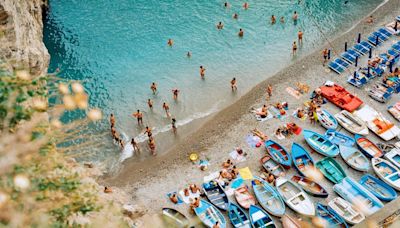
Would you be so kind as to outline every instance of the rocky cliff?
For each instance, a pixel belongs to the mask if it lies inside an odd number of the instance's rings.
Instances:
[[[42,14],[48,0],[0,0],[0,60],[6,62],[10,68],[22,68],[29,69],[33,75],[37,75],[46,73],[49,62],[49,54],[43,42],[43,29]]]

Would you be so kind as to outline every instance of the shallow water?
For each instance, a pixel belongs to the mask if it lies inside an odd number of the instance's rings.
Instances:
[[[291,0],[257,0],[249,1],[250,9],[243,10],[239,1],[231,2],[231,6],[227,9],[222,6],[224,1],[132,0],[107,1],[103,0],[68,1],[50,0],[50,10],[45,23],[44,37],[46,45],[51,55],[50,73],[58,67],[62,70],[60,76],[65,79],[82,80],[86,89],[90,95],[90,104],[103,110],[105,114],[115,113],[118,131],[125,133],[128,139],[142,131],[130,115],[138,108],[145,113],[144,123],[155,128],[155,133],[169,130],[169,120],[161,108],[162,102],[168,102],[173,116],[178,120],[178,125],[188,124],[194,119],[206,116],[233,102],[258,83],[275,73],[293,61],[291,54],[291,43],[297,39],[298,30],[304,31],[304,45],[299,48],[297,58],[311,52],[344,29],[349,27],[382,2],[371,0],[348,1],[345,5],[343,0],[304,0],[300,2]],[[83,131],[94,143],[86,149],[86,156],[98,160],[115,159],[119,149],[111,143],[108,133],[109,127],[106,120]],[[239,90],[232,94],[229,82],[233,77],[237,77]],[[174,87],[181,90],[178,103],[173,101],[171,91]],[[151,95],[150,85],[153,81],[157,82],[159,91],[156,95]],[[201,80],[199,74],[199,65],[206,67],[206,80]],[[68,121],[78,117],[80,113],[68,113],[63,120]],[[154,111],[148,110],[146,102],[149,97],[154,101]],[[294,10],[300,15],[296,25],[291,19]],[[225,24],[223,31],[218,31],[215,27],[219,20]],[[245,33],[241,40],[237,35],[239,28],[243,28]],[[277,23],[271,26],[270,19],[272,14],[276,15]],[[176,42],[172,48],[167,46],[168,37]],[[239,14],[239,20],[231,19],[234,12]],[[285,24],[278,22],[281,16],[285,16]],[[191,59],[186,57],[187,51],[192,51]],[[146,139],[142,134],[138,139]]]

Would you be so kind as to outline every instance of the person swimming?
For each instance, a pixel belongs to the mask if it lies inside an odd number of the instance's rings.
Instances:
[[[191,58],[192,55],[190,51],[188,51],[187,54],[187,58]]]
[[[163,104],[163,106],[162,106],[166,113],[167,117],[169,117],[170,116],[169,111],[169,107],[167,103],[165,101]]]
[[[273,14],[271,17],[271,24],[275,24],[276,22],[276,18]]]
[[[172,39],[168,39],[167,45],[168,44],[171,48],[173,46],[174,42]]]
[[[173,95],[173,99],[176,100],[178,99],[178,95],[180,91],[177,89],[173,89],[172,91]]]
[[[110,116],[110,121],[111,127],[114,127],[115,125],[115,118],[113,113],[111,113]]]
[[[236,78],[233,78],[230,83],[231,83],[231,87],[232,91],[238,90],[237,89],[237,85]]]
[[[239,30],[238,36],[242,38],[244,36],[244,32],[241,27]]]
[[[300,45],[302,45],[303,33],[300,29],[298,32],[298,41]]]
[[[294,56],[295,55],[297,50],[297,46],[296,41],[294,41],[292,47],[292,55]]]
[[[217,29],[221,30],[222,28],[223,30],[224,25],[221,21],[216,25]]]
[[[285,23],[285,20],[283,15],[280,19],[281,24],[282,23]]]
[[[200,66],[200,75],[203,80],[205,77],[205,73],[206,69],[202,66]]]
[[[243,5],[243,7],[246,11],[249,7],[249,5],[246,1]]]
[[[294,13],[292,17],[293,21],[296,22],[297,22],[298,18],[298,16],[297,11],[294,11]]]
[[[232,17],[234,18],[232,19],[238,19],[238,14],[236,13],[234,13]]]
[[[151,87],[150,87],[154,95],[155,93],[156,95],[157,90],[157,86],[155,82],[152,82]]]
[[[224,7],[227,8],[229,7],[229,3],[228,2],[224,2]]]
[[[139,125],[142,124],[143,124],[143,112],[142,114],[138,108],[137,112],[132,114],[133,117],[137,118],[137,121]]]

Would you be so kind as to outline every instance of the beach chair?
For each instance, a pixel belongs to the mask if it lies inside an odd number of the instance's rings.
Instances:
[[[334,71],[339,74],[343,73],[345,71],[345,67],[344,67],[341,65],[337,63],[335,62],[337,61],[331,61],[330,63],[329,61],[328,67]]]
[[[354,63],[356,61],[356,57],[346,52],[345,52],[341,54],[341,57],[345,60],[350,63]]]
[[[347,62],[339,58],[338,57],[335,61],[336,63],[346,68],[350,66],[351,65]]]
[[[381,41],[386,41],[390,38],[388,36],[378,31],[376,31],[372,33],[374,35],[379,37],[379,39],[383,40]]]
[[[399,53],[400,53],[400,44],[396,44],[398,43],[394,44],[391,48],[395,51]]]
[[[382,76],[383,72],[384,74],[384,69],[381,67],[379,66],[375,68],[372,68],[373,73],[377,74],[375,75],[378,76]]]
[[[362,55],[356,51],[352,49],[348,49],[347,53],[348,53],[353,56],[355,57],[359,57]]]
[[[370,43],[366,41],[362,41],[361,43],[360,41],[360,45],[361,45],[368,49],[368,50],[373,48],[373,47]]]
[[[358,77],[360,78],[356,77],[356,78],[352,75],[348,78],[347,82],[352,85],[358,88],[360,88],[364,86],[368,82],[366,77],[365,76],[363,77]]]
[[[395,58],[398,58],[399,56],[399,52],[394,49],[389,49],[387,53]]]
[[[382,43],[384,41],[379,38],[381,37],[378,37],[378,42],[377,41],[376,37],[377,38],[375,35],[370,35],[368,38],[368,42],[369,42],[374,46],[380,46]]]
[[[357,44],[353,46],[353,49],[359,53],[363,55],[367,54],[369,51],[369,49],[365,47],[360,44]]]
[[[383,27],[378,30],[378,31],[383,34],[387,36],[387,37],[391,37],[393,34],[390,32],[384,27]]]

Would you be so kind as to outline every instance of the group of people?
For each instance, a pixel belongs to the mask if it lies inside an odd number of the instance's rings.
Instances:
[[[278,137],[282,137],[282,136],[286,137],[290,137],[291,136],[297,132],[299,128],[295,123],[288,123],[288,124],[278,127],[279,128],[275,131],[275,135]]]

